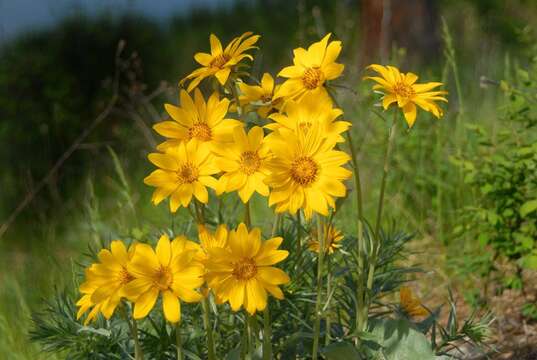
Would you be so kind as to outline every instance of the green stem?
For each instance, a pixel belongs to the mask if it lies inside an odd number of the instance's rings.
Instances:
[[[317,215],[317,236],[319,240],[319,249],[317,265],[317,290],[315,308],[314,338],[313,340],[312,357],[313,360],[318,360],[318,355],[320,332],[321,311],[322,275],[325,245],[324,244],[324,233],[322,227],[321,221],[321,217]]]
[[[210,313],[209,300],[208,296],[202,301],[203,315],[203,321],[207,336],[208,358],[210,360],[215,360],[215,348],[212,328],[210,320]]]
[[[331,336],[331,325],[330,310],[329,303],[326,312],[326,318],[325,323],[326,321],[325,341],[325,345],[329,345],[330,344]],[[331,282],[332,280],[330,270],[330,259],[328,256],[327,261],[327,270],[326,289],[326,293],[329,294],[331,293]]]
[[[250,204],[248,200],[244,205],[245,205],[244,216],[244,222],[248,229],[250,229],[251,225],[251,219],[250,208]]]
[[[203,320],[206,333],[207,346],[208,352],[208,360],[215,360],[215,346],[213,334],[213,331],[210,320],[210,310],[208,300],[208,296],[202,301],[203,316]],[[194,200],[194,204],[196,215],[195,221],[199,224],[204,224],[205,222],[203,211],[197,201],[198,200]]]
[[[247,346],[247,354],[248,354],[247,358],[248,360],[252,360],[254,359],[253,354],[254,356],[254,345],[252,329],[252,325],[253,318],[251,315],[247,314],[246,321],[246,326]]]
[[[271,320],[270,316],[269,303],[268,305],[269,300],[267,298],[267,304],[264,310],[263,315],[264,330],[263,337],[263,360],[272,360],[272,346],[271,339],[272,335],[271,326]]]
[[[389,170],[389,161],[395,135],[397,111],[394,111],[394,115],[392,123],[389,128],[386,143],[386,147],[383,164],[383,174],[382,176],[380,192],[375,225],[373,236],[373,242],[371,252],[371,257],[368,274],[367,285],[368,293],[370,293],[373,285],[374,275],[380,243],[380,226],[382,218],[383,209],[387,177]],[[369,311],[370,299],[367,302],[367,311]]]
[[[297,225],[297,237],[296,242],[297,240],[296,248],[296,252],[297,256],[301,256],[302,251],[302,247],[301,238],[302,234],[301,217],[300,210],[298,210],[297,213],[296,217]]]
[[[236,85],[236,81],[234,81],[233,84],[230,84],[230,89],[236,103],[237,113],[239,117],[239,119],[243,121],[244,115],[242,107],[240,106],[240,102],[238,93]]]
[[[358,266],[356,304],[355,315],[356,313],[356,332],[363,331],[365,322],[364,309],[365,288],[364,287],[364,276],[365,272],[364,265],[363,220],[364,220],[363,209],[363,204],[360,174],[355,147],[354,146],[350,130],[346,132],[350,150],[352,167],[355,186],[356,199],[358,216],[357,219],[357,242]],[[358,345],[359,340],[358,335],[355,339],[355,344]]]
[[[138,332],[136,320],[133,318],[131,319],[127,313],[125,309],[126,305],[124,303],[122,307],[121,305],[121,313],[123,316],[128,325],[134,343],[135,351],[135,360],[143,360],[143,352],[139,342],[138,336]]]
[[[272,336],[271,322],[269,304],[269,299],[267,299],[267,304],[264,310],[263,315],[263,323],[264,327],[263,332],[263,360],[272,360],[272,344],[271,340]],[[272,229],[271,238],[275,236],[277,231],[279,220],[280,222],[280,214],[276,214],[273,225]]]
[[[177,360],[181,360],[183,359],[182,348],[181,336],[180,329],[180,322],[176,323],[175,334],[176,332],[176,344],[177,356]]]

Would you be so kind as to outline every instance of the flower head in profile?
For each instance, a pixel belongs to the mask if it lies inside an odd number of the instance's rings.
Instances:
[[[194,95],[194,99],[185,91],[181,89],[180,96],[180,106],[176,106],[169,104],[165,104],[165,108],[172,120],[157,123],[153,128],[161,135],[168,139],[157,147],[158,150],[163,151],[173,146],[177,146],[183,142],[188,142],[192,140],[200,142],[205,142],[211,145],[224,142],[231,140],[232,130],[237,126],[242,126],[242,123],[237,120],[224,118],[228,112],[229,100],[224,98],[220,100],[217,92],[213,93],[206,102],[201,92],[196,88]]]
[[[287,78],[276,93],[273,99],[283,98],[290,99],[294,99],[315,94],[326,94],[326,90],[324,87],[325,81],[335,79],[340,76],[344,69],[344,65],[335,62],[342,48],[340,41],[328,41],[331,34],[327,34],[321,41],[311,44],[307,50],[303,48],[298,48],[294,49],[294,57],[293,61],[294,65],[286,67],[279,72],[278,76]]]
[[[201,294],[195,290],[204,283],[203,275],[204,271],[202,264],[195,259],[197,244],[189,245],[186,237],[179,237],[170,242],[168,235],[162,235],[158,242],[155,251],[149,244],[138,244],[128,269],[134,278],[124,289],[125,296],[134,302],[133,317],[139,319],[146,317],[153,308],[159,295],[161,294],[164,316],[168,322],[175,323],[179,322],[181,317],[180,300],[186,302],[199,302],[202,298]]]
[[[411,317],[416,317],[428,315],[428,311],[424,308],[419,299],[415,297],[410,288],[405,286],[400,286],[400,306],[404,313]]]
[[[241,106],[250,105],[257,106],[257,112],[261,118],[266,118],[272,111],[281,109],[282,102],[282,98],[273,100],[274,93],[278,91],[279,86],[274,84],[274,80],[269,73],[265,73],[262,78],[260,85],[248,85],[240,82],[239,87],[242,94],[239,98]]]
[[[324,233],[320,235],[324,237],[325,253],[332,254],[340,248],[341,246],[340,242],[342,241],[344,237],[342,233],[332,225],[324,225],[322,231]],[[310,250],[318,253],[320,248],[320,242],[318,238],[318,234],[314,233],[316,234],[312,234],[312,238],[308,245]]]
[[[241,223],[236,230],[230,231],[227,248],[212,248],[209,252],[209,260],[207,264],[207,283],[214,293],[224,302],[229,302],[233,311],[237,311],[243,306],[250,315],[262,310],[267,306],[267,292],[271,294],[278,299],[283,299],[284,295],[278,285],[286,284],[290,281],[288,274],[273,266],[287,258],[289,252],[277,249],[283,240],[280,236],[265,241],[261,241],[261,232],[259,228],[254,228],[249,232],[245,224]]]
[[[130,261],[134,253],[135,245],[131,245],[128,251],[122,241],[118,240],[111,241],[110,250],[106,249],[102,249],[98,254],[99,262],[91,265],[85,272],[85,280],[80,286],[80,292],[83,294],[76,304],[79,308],[77,315],[77,320],[91,308],[92,309],[85,320],[85,325],[95,319],[100,311],[107,320],[111,317],[124,294],[124,288],[133,278],[127,268]]]
[[[337,139],[337,142],[343,142],[344,138],[340,134],[347,130],[352,124],[345,121],[334,121],[344,113],[341,110],[332,106],[332,102],[328,96],[307,96],[298,101],[290,100],[286,103],[282,113],[274,113],[268,117],[275,122],[267,125],[265,127],[272,130],[277,130],[281,128],[285,128],[296,132],[300,129],[306,132],[311,128],[313,124],[317,124],[325,136]]]
[[[152,197],[153,204],[157,205],[163,200],[168,197],[170,198],[170,211],[175,213],[180,206],[187,207],[190,203],[193,196],[199,201],[203,203],[208,203],[208,194],[207,187],[216,189],[219,180],[211,176],[219,172],[219,170],[214,162],[214,157],[211,153],[207,144],[195,142],[190,142],[186,144],[183,143],[178,146],[167,149],[165,153],[155,153],[149,154],[148,159],[159,168],[144,179],[145,184],[156,187]]]
[[[448,93],[446,91],[432,90],[444,84],[440,82],[432,82],[420,84],[416,83],[418,76],[412,73],[402,73],[396,68],[392,66],[385,66],[374,64],[367,67],[381,75],[379,76],[364,77],[366,79],[373,80],[378,83],[373,86],[373,90],[378,90],[384,93],[382,100],[382,104],[385,110],[391,105],[395,104],[402,110],[407,123],[410,129],[416,120],[417,112],[417,106],[425,111],[430,112],[439,119],[444,113],[436,101],[441,101],[448,102],[444,96]]]
[[[213,151],[216,156],[215,161],[218,167],[224,174],[220,177],[218,186],[217,193],[238,191],[239,196],[245,204],[256,191],[263,196],[269,196],[269,188],[264,182],[269,172],[267,165],[270,155],[270,151],[264,140],[263,128],[254,126],[247,134],[243,127],[236,127],[233,134],[234,143],[224,146],[213,147]]]
[[[207,259],[207,255],[212,248],[225,248],[227,245],[228,233],[228,229],[226,225],[222,224],[218,225],[214,233],[209,230],[205,225],[199,223],[198,228],[198,235],[201,247],[203,254],[203,259]]]
[[[222,86],[226,84],[230,74],[237,65],[244,59],[254,60],[252,56],[246,53],[247,51],[255,48],[254,44],[258,41],[260,35],[254,35],[250,32],[246,32],[239,37],[234,38],[224,49],[219,39],[213,34],[210,35],[210,41],[211,53],[196,53],[194,58],[201,66],[183,79],[180,83],[191,80],[188,86],[188,93],[197,87],[202,80],[208,77],[214,76]]]
[[[346,188],[343,181],[351,177],[351,172],[343,167],[351,158],[343,151],[333,150],[336,140],[322,134],[319,126],[315,123],[307,132],[303,130],[293,131],[283,128],[270,135],[267,143],[274,156],[270,162],[271,173],[266,182],[271,188],[269,200],[269,206],[276,205],[275,211],[279,213],[287,211],[294,215],[300,208],[304,209],[305,216],[309,219],[314,212],[327,216],[329,207],[335,208],[335,197],[344,197],[346,193]]]

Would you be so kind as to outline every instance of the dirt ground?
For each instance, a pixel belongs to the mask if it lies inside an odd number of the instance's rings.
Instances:
[[[495,318],[493,323],[489,349],[485,349],[485,353],[476,349],[466,348],[467,353],[462,359],[479,360],[483,359],[502,360],[537,360],[537,321],[526,318],[522,315],[521,310],[524,304],[535,303],[537,298],[537,273],[533,271],[524,274],[525,291],[507,289],[500,293],[492,289],[488,290],[488,307],[492,312]],[[426,272],[418,276],[415,282],[411,285],[427,306],[432,309],[444,303],[441,315],[441,322],[446,325],[448,313],[447,302],[449,287],[453,291],[457,305],[458,318],[460,322],[471,313],[473,309],[464,301],[463,290],[472,287],[482,287],[482,280],[478,278],[472,279],[476,282],[461,284],[446,271],[446,249],[440,245],[430,245],[435,242],[430,239],[423,239],[412,244],[412,248],[417,250],[415,254],[409,257],[409,261],[420,265]],[[427,256],[423,256],[423,249],[427,249]]]

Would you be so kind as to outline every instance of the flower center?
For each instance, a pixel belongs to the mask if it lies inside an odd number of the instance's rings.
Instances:
[[[213,58],[210,63],[210,67],[217,68],[222,68],[222,66],[226,64],[230,59],[229,55],[222,53]]]
[[[161,267],[157,272],[153,281],[155,286],[162,290],[165,290],[169,289],[172,284],[173,280],[173,276],[169,268],[164,266],[161,266]]]
[[[306,134],[309,130],[311,128],[312,124],[310,121],[299,122],[299,128]]]
[[[272,100],[272,94],[268,93],[270,94],[265,94],[261,97],[261,101],[264,103],[270,103]]]
[[[187,163],[180,168],[177,173],[177,178],[178,182],[183,183],[191,183],[195,182],[198,178],[199,174],[198,168],[195,166],[189,163]]]
[[[189,140],[195,138],[202,141],[208,141],[212,139],[212,133],[210,128],[206,123],[198,122],[200,123],[195,123],[188,131]]]
[[[251,175],[255,173],[259,168],[261,164],[261,161],[257,153],[258,152],[251,151],[247,151],[242,153],[240,159],[239,164],[240,162],[240,168],[242,172],[248,175]]]
[[[319,169],[317,163],[309,157],[302,156],[295,159],[291,165],[290,175],[293,180],[303,186],[307,186],[314,182],[317,176]]]
[[[302,79],[304,85],[308,90],[312,90],[316,88],[321,85],[324,81],[324,77],[322,72],[320,69],[316,68],[307,68],[304,73]]]
[[[415,92],[412,86],[406,84],[402,82],[398,82],[393,88],[394,93],[404,98],[410,98],[415,95]]]
[[[232,271],[233,276],[239,280],[248,280],[254,277],[257,273],[257,266],[253,259],[248,258],[244,258],[242,261],[235,263],[233,269],[233,273]]]
[[[119,273],[118,278],[119,276],[119,281],[121,285],[124,285],[128,283],[135,278],[129,273],[125,267],[122,267],[121,271]]]

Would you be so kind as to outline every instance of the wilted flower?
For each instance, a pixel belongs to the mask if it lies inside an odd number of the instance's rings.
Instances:
[[[400,286],[400,307],[405,313],[411,317],[416,317],[428,315],[428,311],[421,305],[421,301],[416,297],[413,294],[410,288],[405,286]]]
[[[342,244],[339,244],[344,238],[343,234],[332,225],[324,225],[322,229],[323,233],[319,235],[324,236],[325,253],[332,254],[340,248]],[[318,234],[314,233],[311,240],[308,245],[310,250],[318,253],[320,248],[320,242],[318,238]]]

